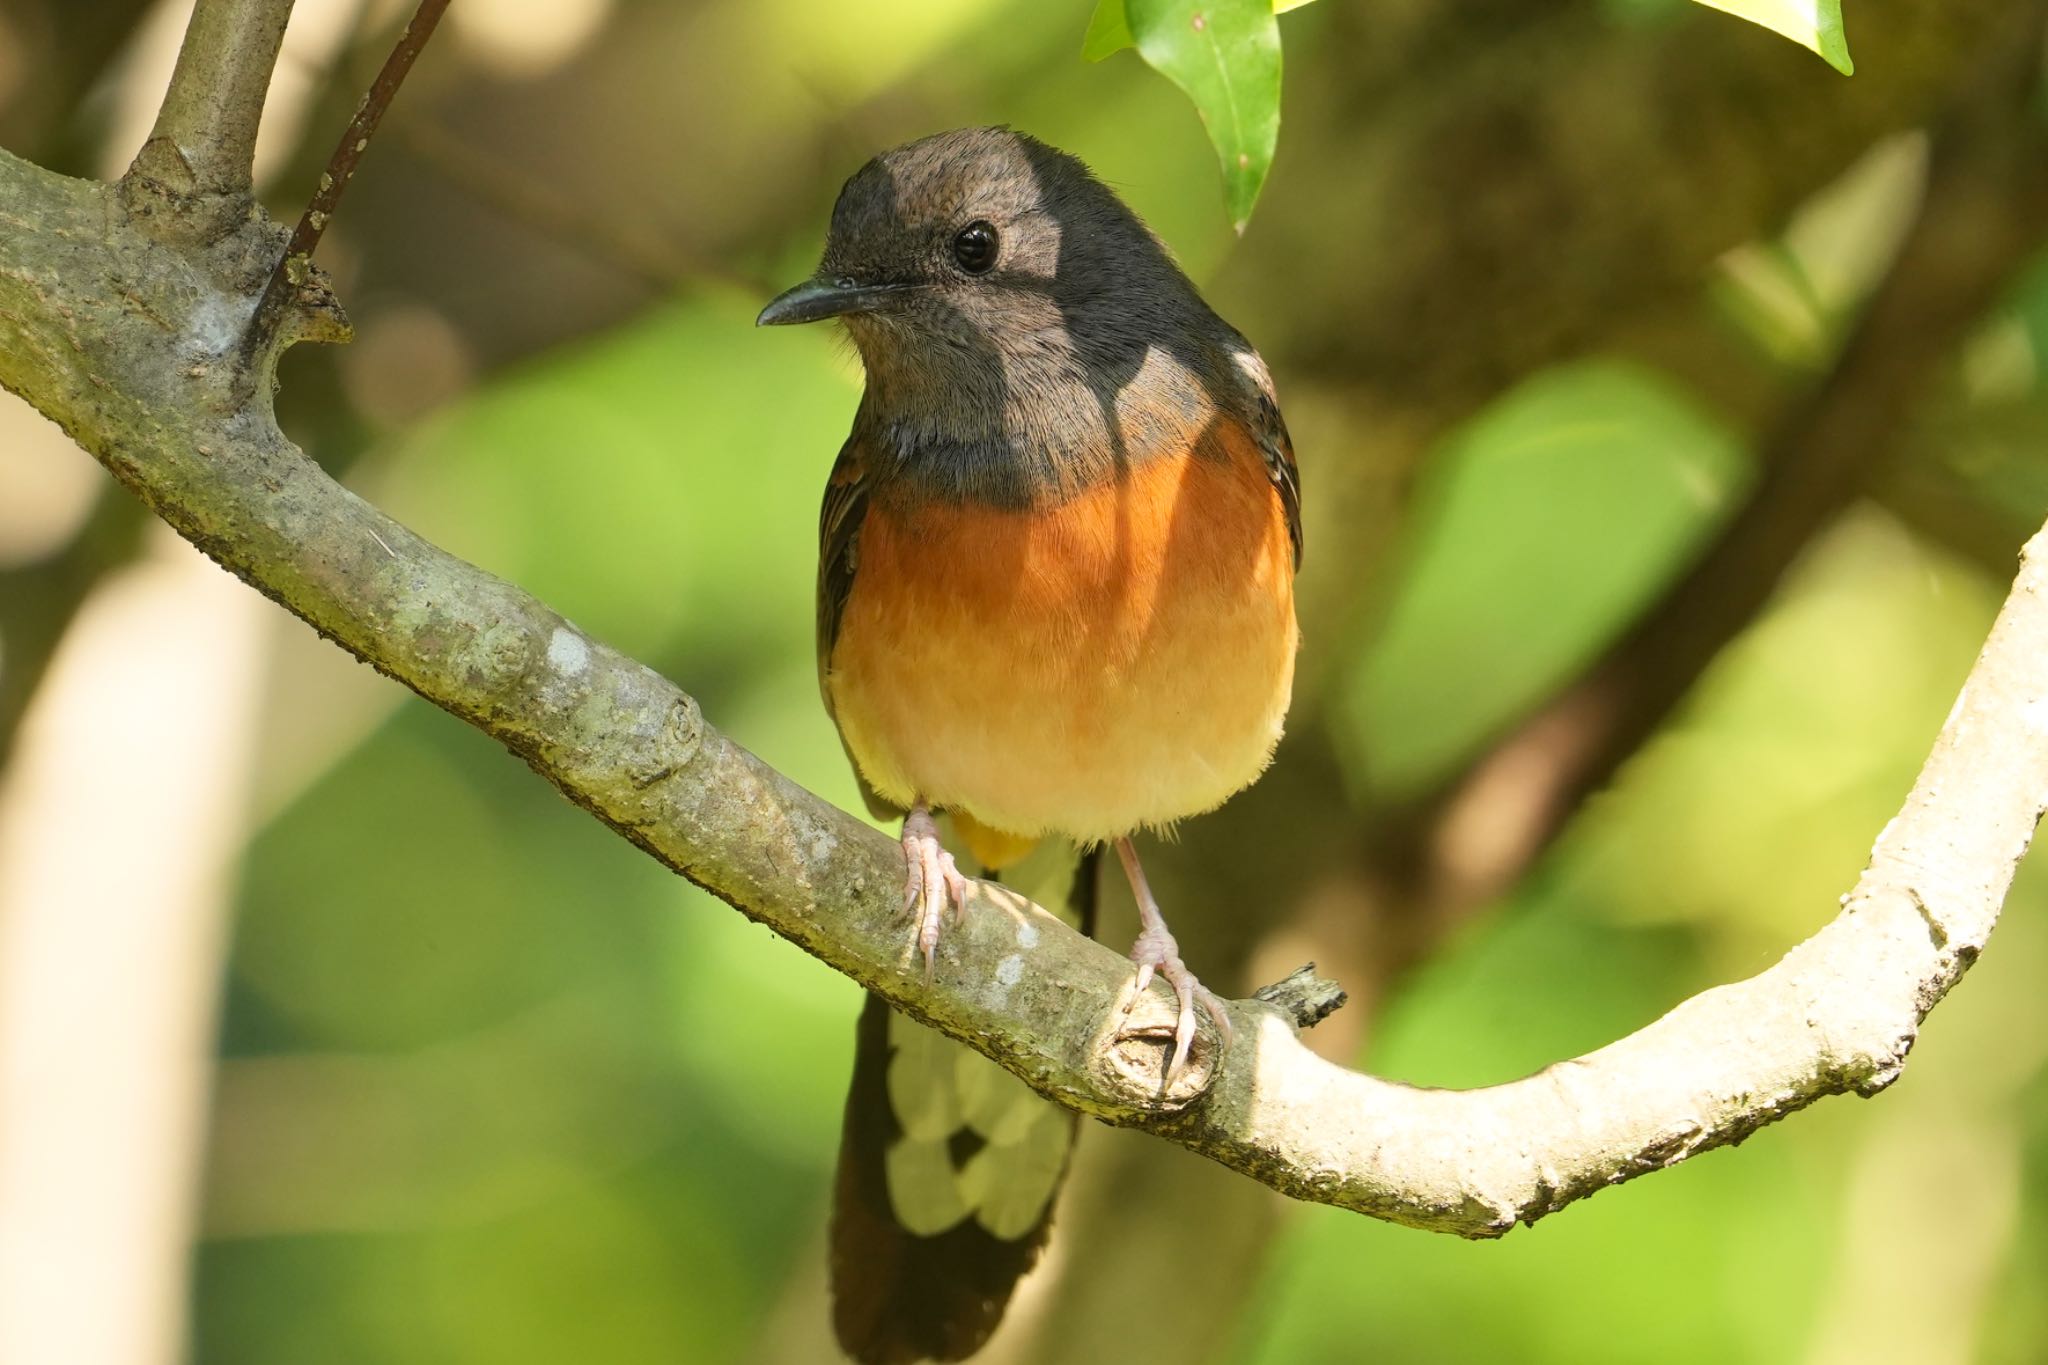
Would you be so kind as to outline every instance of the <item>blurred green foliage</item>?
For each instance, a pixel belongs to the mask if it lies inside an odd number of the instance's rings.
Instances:
[[[341,663],[273,702],[298,730],[334,733],[335,758],[290,785],[246,859],[222,1028],[223,1062],[193,1332],[202,1365],[540,1365],[578,1359],[632,1365],[761,1360],[788,1315],[822,1316],[819,1241],[858,993],[848,982],[681,882],[575,811],[488,740]],[[1963,1323],[1960,1359],[2031,1362],[2048,1350],[2048,1057],[2048,884],[2028,875],[1986,960],[1935,1017],[1903,1082],[1874,1106],[1838,1099],[1728,1151],[1609,1193],[1498,1244],[1465,1244],[1317,1209],[1296,1212],[1222,1359],[1242,1362],[1910,1360],[1931,1319]],[[1986,626],[2001,586],[1865,508],[1820,541],[1779,600],[1510,901],[1465,928],[1389,1002],[1364,1064],[1416,1084],[1473,1085],[1515,1077],[1623,1034],[1712,982],[1756,971],[1827,916],[1916,767]],[[812,790],[858,811],[853,779],[815,695],[811,600],[817,496],[859,390],[851,355],[824,333],[755,333],[752,295],[703,286],[606,333],[512,368],[363,456],[350,481],[427,536],[504,576],[690,687],[713,722]],[[1532,376],[1443,439],[1421,478],[1391,588],[1370,633],[1311,645],[1339,656],[1335,709],[1356,788],[1380,797],[1426,787],[1586,659],[1666,582],[1748,489],[1754,456],[1700,399],[1635,363],[1594,356]],[[1072,62],[1072,16],[1062,8],[979,2],[829,13],[792,3],[706,10],[709,79],[735,90],[782,80],[758,119],[824,118],[939,53],[944,76],[916,96],[931,127],[1002,117],[1085,154],[1204,278],[1227,252],[1207,153],[1164,85]],[[799,190],[813,235],[762,249],[756,268],[782,280],[808,271],[833,183],[874,148],[861,145]],[[1875,1275],[1964,1257],[1987,1267],[1967,1297],[1890,1292],[1875,1315],[1858,1293]],[[2048,269],[2040,269],[2000,323],[2048,355]],[[2041,513],[2039,460],[1999,487],[2023,518]],[[342,693],[391,707],[366,735],[346,731]],[[1304,459],[1342,458],[1343,431]]]
[[[1362,779],[1376,791],[1399,794],[1443,776],[1449,766],[1548,694],[1644,606],[1743,491],[1748,473],[1738,444],[1667,382],[1644,370],[1603,360],[1550,369],[1499,399],[1441,447],[1416,495],[1408,523],[1415,542],[1386,620],[1369,644],[1350,702]]]

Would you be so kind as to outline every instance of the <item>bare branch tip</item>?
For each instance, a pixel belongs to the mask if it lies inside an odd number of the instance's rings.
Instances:
[[[1311,961],[1281,980],[1258,989],[1252,998],[1278,1008],[1292,1020],[1296,1028],[1303,1030],[1314,1027],[1346,1004],[1349,996],[1341,984],[1317,974],[1315,963]]]

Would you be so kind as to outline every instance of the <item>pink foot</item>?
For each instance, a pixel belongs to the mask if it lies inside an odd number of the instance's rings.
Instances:
[[[1174,1047],[1165,1075],[1169,1086],[1183,1072],[1196,1030],[1195,1004],[1198,1000],[1227,1040],[1234,1033],[1222,999],[1202,985],[1180,957],[1178,947],[1147,884],[1129,838],[1117,840],[1117,851],[1133,890],[1143,928],[1129,955],[1137,965],[1135,998],[1147,990],[1156,971],[1174,990],[1179,1004]]]
[[[936,824],[927,807],[920,801],[905,818],[901,839],[907,871],[904,899],[904,910],[916,924],[915,942],[924,959],[927,980],[931,977],[944,917],[949,904],[956,919],[963,917],[969,888],[954,859],[940,844]]]

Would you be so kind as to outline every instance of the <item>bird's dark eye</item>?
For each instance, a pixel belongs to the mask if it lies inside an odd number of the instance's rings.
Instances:
[[[999,249],[999,240],[995,227],[987,221],[976,221],[961,229],[954,239],[952,247],[955,260],[965,272],[976,275],[985,274],[995,263]]]

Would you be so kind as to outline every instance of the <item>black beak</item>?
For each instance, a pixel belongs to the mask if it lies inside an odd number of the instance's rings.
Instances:
[[[887,297],[901,292],[910,286],[896,283],[860,284],[847,277],[828,278],[817,277],[799,284],[779,295],[764,308],[757,318],[757,326],[805,323],[848,314],[875,310]]]

